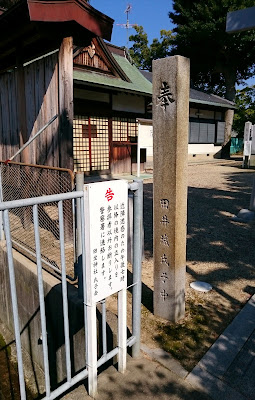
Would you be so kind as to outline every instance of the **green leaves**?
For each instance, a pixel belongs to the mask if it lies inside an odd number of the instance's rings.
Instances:
[[[194,87],[198,87],[217,94],[222,94],[228,99],[233,101],[235,97],[235,84],[252,76],[254,72],[255,60],[255,31],[248,31],[230,35],[225,32],[227,12],[243,8],[254,6],[254,1],[248,0],[208,0],[204,3],[199,0],[175,0],[173,6],[174,12],[169,14],[171,20],[177,27],[173,30],[176,34],[173,45],[173,54],[179,54],[187,57],[191,59],[191,77]]]
[[[149,46],[148,37],[144,30],[142,26],[135,26],[136,33],[135,35],[131,35],[129,39],[133,44],[130,50],[130,54],[135,64],[138,68],[151,71],[153,59],[163,58],[170,55],[172,45],[174,36],[171,31],[163,30],[160,31],[160,39],[154,38],[152,43]]]
[[[255,124],[255,86],[249,86],[237,91],[236,96],[236,104],[238,108],[234,116],[233,129],[237,132],[239,137],[243,137],[244,128],[245,122],[249,121]]]

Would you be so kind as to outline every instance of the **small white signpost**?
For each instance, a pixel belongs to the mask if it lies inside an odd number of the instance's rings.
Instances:
[[[254,167],[255,165],[255,125],[251,125],[253,124],[249,121],[245,123],[244,134],[244,140],[243,161],[243,167]]]
[[[251,153],[251,141],[245,141],[244,144],[243,157],[250,157]]]
[[[124,372],[126,365],[126,299],[127,277],[127,236],[128,194],[128,182],[120,180],[87,184],[84,188],[85,214],[85,235],[86,257],[86,271],[87,315],[90,326],[88,330],[88,357],[87,364],[89,375],[89,395],[94,396],[97,390],[97,341],[96,318],[96,303],[113,294],[118,292],[118,345],[119,349],[118,360],[119,371]]]

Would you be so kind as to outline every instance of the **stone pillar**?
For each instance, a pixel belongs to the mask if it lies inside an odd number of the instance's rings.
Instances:
[[[161,317],[174,322],[185,316],[185,285],[186,263],[186,233],[187,211],[187,169],[188,147],[189,112],[190,65],[189,59],[179,56],[167,58],[153,61],[153,143],[154,151],[153,155],[154,193],[154,242],[153,246],[154,256],[154,314]]]

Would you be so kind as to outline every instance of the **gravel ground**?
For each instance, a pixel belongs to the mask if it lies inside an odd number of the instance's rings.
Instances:
[[[234,161],[218,161],[201,164],[190,164],[188,168],[188,210],[187,241],[187,264],[186,297],[187,301],[201,308],[201,314],[207,316],[207,334],[199,348],[194,348],[188,364],[186,359],[184,363],[187,368],[192,367],[224,329],[255,291],[255,248],[254,244],[255,234],[254,228],[255,223],[242,223],[232,221],[231,217],[238,213],[240,209],[249,207],[254,171],[241,168],[241,161]],[[143,264],[143,303],[148,310],[152,312],[153,270],[152,222],[153,190],[153,180],[144,183],[144,218],[145,240],[145,260]],[[143,326],[142,340],[152,347],[157,347],[163,343],[157,339],[160,335],[154,332],[155,324],[150,329],[149,324],[152,320],[145,311]],[[201,280],[209,283],[213,286],[213,290],[207,293],[196,292],[188,285],[195,280]]]

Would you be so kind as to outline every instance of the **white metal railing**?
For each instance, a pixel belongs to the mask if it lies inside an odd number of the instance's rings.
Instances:
[[[25,199],[0,203],[0,211],[3,211],[3,220],[6,243],[10,281],[11,294],[14,324],[15,336],[17,352],[19,379],[21,400],[26,400],[26,395],[22,353],[20,328],[19,323],[18,303],[15,278],[14,264],[12,250],[12,242],[10,230],[9,211],[14,208],[33,206],[33,219],[36,250],[37,271],[40,311],[42,338],[45,384],[46,394],[45,399],[54,399],[72,386],[80,380],[85,378],[88,373],[86,369],[79,374],[79,376],[71,377],[71,367],[70,346],[69,331],[68,310],[67,287],[65,262],[64,239],[63,205],[63,201],[70,199],[83,199],[83,192],[73,192],[62,194]],[[38,205],[53,202],[58,202],[58,210],[61,250],[62,295],[63,301],[64,332],[65,342],[67,381],[67,382],[52,392],[50,388],[50,377],[46,320],[42,267],[40,243],[39,223],[38,216]],[[89,326],[86,320],[86,313],[84,313],[85,317],[85,326]],[[84,210],[82,206],[83,202],[81,202],[81,210]]]
[[[97,368],[118,354],[119,362],[119,371],[124,372],[127,346],[132,347],[132,356],[138,356],[140,349],[140,324],[141,302],[141,259],[142,205],[143,201],[142,192],[142,180],[128,185],[134,196],[134,217],[133,282],[131,286],[133,290],[132,305],[133,322],[132,327],[132,335],[128,340],[120,333],[126,331],[126,309],[118,319],[118,345],[108,352],[107,346],[106,311],[105,300],[101,301],[102,329],[102,356],[97,360],[97,334],[95,330],[96,322],[96,304],[88,306],[87,301],[85,258],[85,231],[84,192],[80,190],[73,192],[4,202],[0,202],[0,211],[3,215],[3,221],[7,251],[9,273],[15,336],[17,352],[19,379],[21,400],[26,400],[26,394],[22,353],[21,332],[19,318],[17,293],[10,226],[9,211],[15,208],[31,206],[32,210],[36,252],[37,274],[39,298],[43,357],[45,380],[45,395],[42,399],[51,400],[55,399],[80,381],[88,377],[90,395],[94,396],[97,389]],[[52,391],[49,361],[49,352],[47,340],[47,325],[45,309],[45,297],[43,281],[38,210],[39,205],[53,202],[58,204],[58,210],[60,243],[62,284],[62,292],[65,352],[66,382]],[[74,376],[72,374],[69,329],[67,281],[64,241],[64,233],[63,202],[74,198],[79,210],[81,258],[82,276],[82,289],[85,336],[85,349],[86,367]],[[125,305],[126,288],[124,293],[118,292],[118,305]]]

